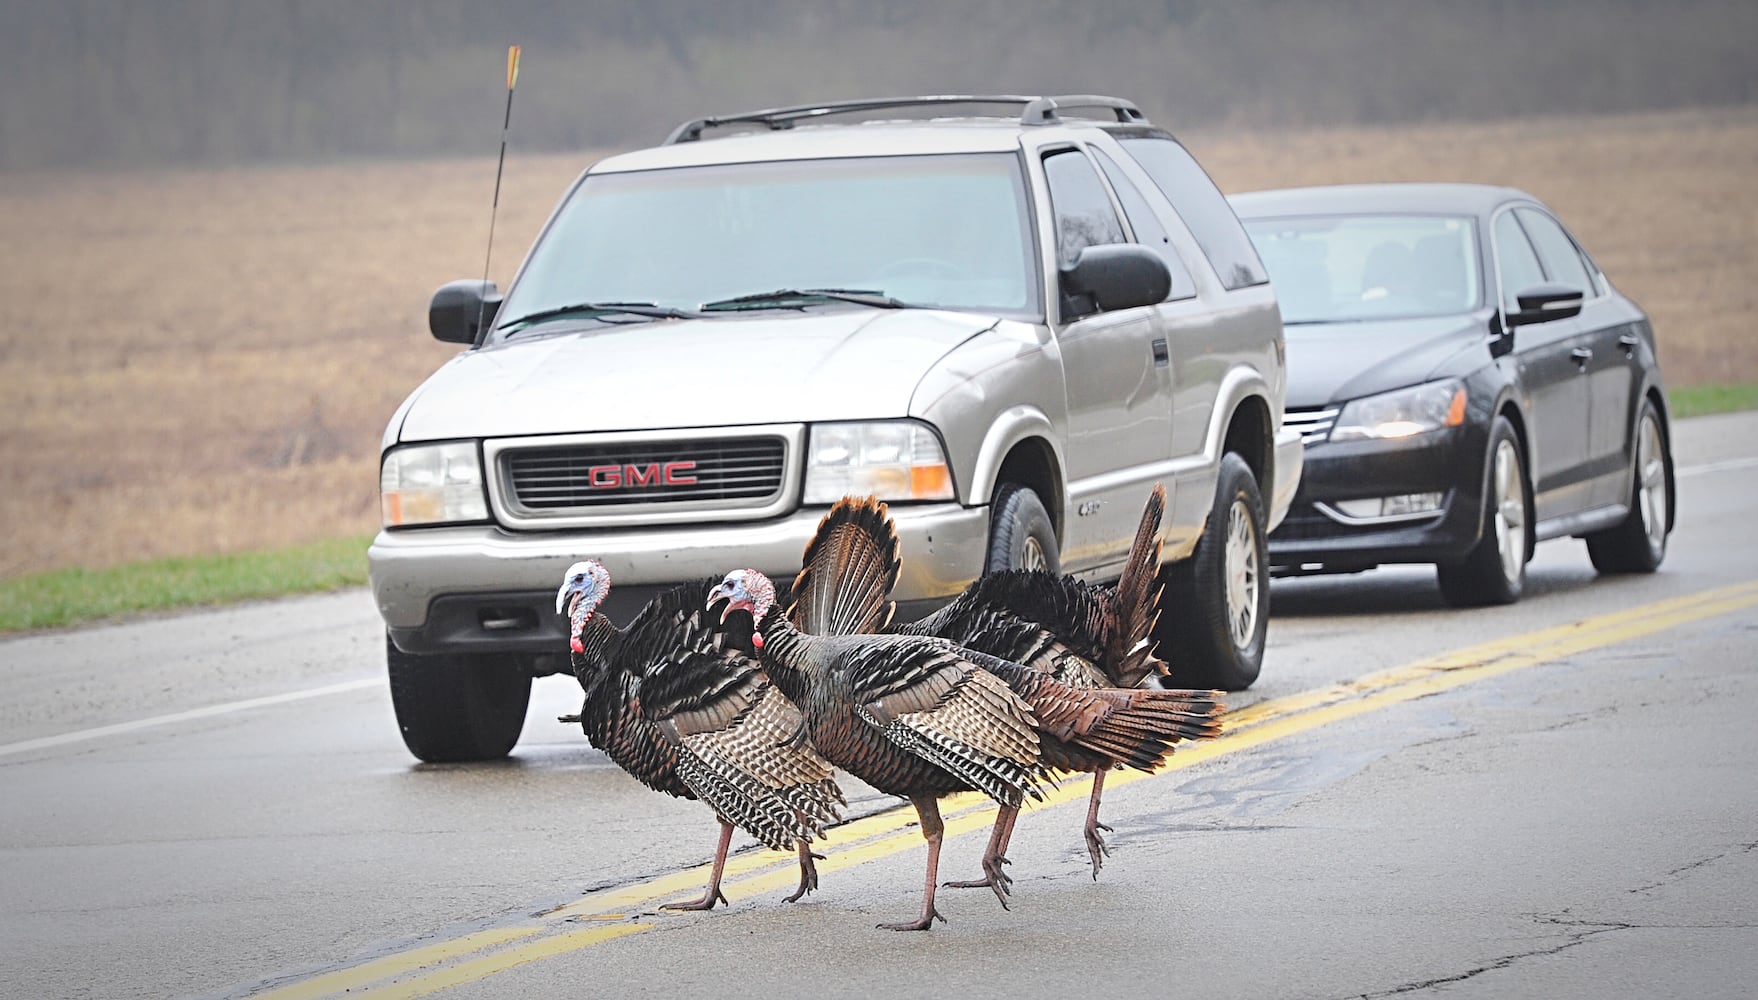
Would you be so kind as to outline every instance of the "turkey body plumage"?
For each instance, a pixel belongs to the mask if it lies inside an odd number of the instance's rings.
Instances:
[[[1166,672],[1150,638],[1160,597],[1158,528],[1164,507],[1164,489],[1153,487],[1121,576],[1113,586],[1092,586],[1070,576],[1021,570],[987,574],[934,614],[912,623],[893,626],[889,593],[901,565],[896,533],[884,504],[872,498],[840,500],[825,517],[805,553],[790,616],[804,631],[825,633],[868,632],[940,636],[969,651],[966,658],[1003,679],[1033,710],[1039,721],[1042,763],[1053,770],[1090,772],[1095,776],[1083,833],[1095,879],[1108,852],[1097,816],[1106,772],[1122,765],[1150,772],[1160,766],[1178,741],[1213,737],[1219,733],[1220,693],[1141,687]],[[1006,879],[1001,869],[1015,814],[1004,806],[984,858],[984,878],[959,885],[993,885]]]
[[[809,844],[821,837],[844,803],[829,762],[795,736],[804,724],[799,710],[764,674],[759,663],[731,643],[717,616],[709,614],[702,600],[711,580],[660,593],[622,630],[594,610],[608,590],[608,575],[575,566],[558,596],[558,606],[567,604],[571,623],[572,665],[585,694],[579,719],[587,739],[632,776],[654,790],[708,804],[722,827],[709,887],[702,899],[672,907],[704,910],[725,899],[718,888],[734,824],[774,850],[798,850],[802,881],[791,902],[818,885]]]
[[[921,914],[916,920],[880,925],[900,930],[926,930],[941,916],[934,906],[939,851],[944,831],[936,800],[952,791],[981,790],[1006,809],[1016,809],[1026,796],[1038,796],[1042,776],[1037,725],[1029,706],[998,677],[972,664],[954,644],[934,637],[859,634],[822,636],[800,632],[774,603],[774,588],[767,578],[751,569],[731,572],[710,598],[727,597],[730,609],[750,610],[757,623],[754,637],[767,673],[804,714],[804,736],[833,763],[883,792],[909,798],[917,810],[929,851]],[[1004,907],[1007,903],[1007,885],[993,886]]]

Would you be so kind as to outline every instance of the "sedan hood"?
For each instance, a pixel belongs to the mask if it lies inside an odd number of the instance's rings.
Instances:
[[[431,376],[409,399],[397,439],[404,441],[895,417],[908,415],[912,394],[925,372],[951,349],[994,325],[993,318],[951,312],[861,309],[659,321],[618,326],[595,325],[580,332],[527,339],[461,353]]]
[[[1288,387],[1285,404],[1291,409],[1315,408],[1448,376],[1465,374],[1488,361],[1487,313],[1433,318],[1296,325],[1286,328]]]

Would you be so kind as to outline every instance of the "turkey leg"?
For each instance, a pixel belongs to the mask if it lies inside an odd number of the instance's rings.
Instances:
[[[987,847],[982,860],[982,868],[986,875],[982,879],[944,883],[947,887],[962,888],[988,887],[993,890],[1004,909],[1009,909],[1008,901],[1012,880],[1003,870],[1003,866],[1012,863],[1004,856],[1018,815],[1018,806],[1002,806],[998,812]]]
[[[717,902],[727,903],[726,897],[722,893],[720,887],[725,861],[733,831],[733,824],[723,818],[720,822],[720,837],[712,868],[711,879],[704,896],[697,900],[662,904],[661,909],[692,911],[711,910]]]
[[[936,918],[945,923],[945,919],[934,907],[938,861],[944,830],[936,798],[929,796],[910,800],[917,810],[923,835],[928,845],[928,853],[922,913],[918,920],[895,923],[881,923],[877,927],[901,931],[930,930]]]
[[[1096,880],[1103,863],[1102,858],[1109,856],[1109,850],[1098,831],[1114,832],[1112,828],[1098,821],[1098,812],[1103,788],[1107,772],[1103,769],[1094,772],[1089,808],[1084,829],[1084,833],[1092,863],[1093,880]]]

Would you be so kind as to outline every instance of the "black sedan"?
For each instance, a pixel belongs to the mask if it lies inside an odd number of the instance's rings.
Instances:
[[[1305,467],[1294,507],[1268,541],[1272,573],[1350,573],[1389,563],[1433,563],[1444,598],[1454,605],[1506,604],[1519,599],[1535,542],[1562,536],[1582,537],[1599,572],[1652,572],[1661,563],[1674,517],[1674,483],[1667,403],[1649,320],[1637,305],[1613,288],[1580,244],[1544,204],[1517,189],[1463,184],[1383,184],[1265,191],[1236,195],[1232,202],[1263,258],[1281,304],[1288,351],[1287,421],[1305,434]]]

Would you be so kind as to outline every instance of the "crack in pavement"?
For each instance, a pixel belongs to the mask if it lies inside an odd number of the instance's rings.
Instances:
[[[1647,893],[1667,886],[1680,880],[1692,872],[1737,854],[1749,854],[1758,849],[1758,843],[1745,843],[1708,857],[1687,864],[1671,870],[1656,881],[1626,890],[1633,894]]]
[[[1489,963],[1456,974],[1405,984],[1379,992],[1351,994],[1352,1000],[1369,1000],[1402,995],[1464,981],[1484,973],[1505,969],[1525,959],[1554,955],[1575,947],[1598,935],[1615,931],[1636,929],[1642,925],[1614,922],[1572,921],[1535,913],[1532,917],[1539,922],[1565,928],[1580,928],[1569,934],[1568,939],[1554,946],[1504,956]]]

